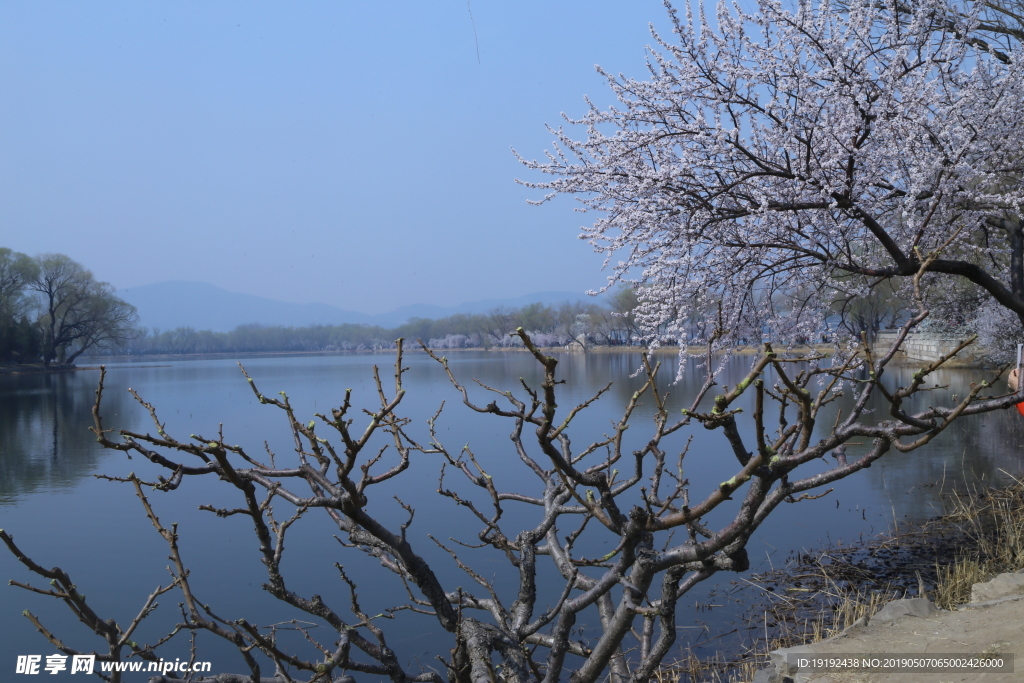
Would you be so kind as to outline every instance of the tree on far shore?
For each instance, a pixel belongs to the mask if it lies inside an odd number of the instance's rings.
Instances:
[[[32,314],[33,300],[27,289],[38,273],[38,265],[31,257],[0,246],[0,362],[21,362],[37,358],[41,350],[41,335],[37,326],[33,325]]]
[[[96,281],[91,272],[75,261],[62,254],[45,254],[36,259],[38,271],[27,286],[38,293],[42,312],[39,321],[42,332],[42,360],[47,365],[54,363],[72,363],[80,355],[89,349],[123,344],[136,336],[137,313],[134,307],[115,296],[109,284]]]

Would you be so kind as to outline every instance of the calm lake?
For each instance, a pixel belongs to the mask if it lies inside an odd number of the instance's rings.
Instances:
[[[100,448],[89,430],[98,370],[62,374],[0,376],[0,524],[37,563],[65,568],[100,615],[127,624],[156,586],[169,583],[166,546],[145,517],[130,485],[98,479],[94,475],[157,477],[152,464]],[[747,546],[755,571],[782,564],[791,552],[878,534],[899,520],[932,517],[941,511],[941,493],[958,486],[1004,482],[1021,473],[1024,420],[1013,410],[962,420],[928,446],[910,454],[890,453],[878,464],[842,482],[824,498],[780,507]],[[130,386],[156,407],[168,433],[184,441],[193,433],[212,438],[223,424],[225,439],[261,455],[265,444],[284,459],[293,449],[284,417],[275,407],[259,405],[232,359],[109,362],[103,414],[106,426],[156,432],[145,411],[127,393]],[[238,516],[223,520],[196,508],[203,503],[235,508],[239,502],[221,482],[187,480],[177,492],[151,494],[152,505],[165,524],[178,523],[184,560],[191,569],[196,596],[221,616],[266,624],[302,617],[282,608],[259,588],[265,579],[250,525]],[[436,363],[421,353],[407,354],[406,396],[399,413],[411,417],[410,435],[427,442],[426,420],[446,401],[437,429],[438,438],[454,453],[467,443],[501,489],[537,493],[535,481],[516,456],[508,437],[511,421],[468,411]],[[245,367],[266,395],[286,391],[303,422],[337,405],[349,387],[355,404],[372,408],[377,397],[371,367],[380,364],[385,387],[392,383],[393,356],[382,354],[253,357],[244,359]],[[332,565],[338,561],[360,588],[364,611],[373,614],[404,600],[402,584],[361,553],[338,544],[326,519],[311,513],[291,530],[284,567],[291,588],[308,595],[316,592],[347,614],[347,590]],[[446,571],[447,588],[478,589],[426,535],[475,543],[479,524],[449,499],[436,495],[441,456],[422,456],[371,505],[377,516],[397,528],[406,518],[394,495],[417,509],[409,535],[416,550]],[[20,613],[27,608],[71,647],[87,651],[102,645],[60,603],[5,584],[9,578],[44,586],[0,548],[0,624],[0,669],[12,674],[17,654],[56,654]],[[588,398],[610,381],[614,388],[575,420],[573,443],[578,448],[605,433],[642,380],[628,377],[640,364],[637,353],[577,353],[560,355],[561,410]],[[677,453],[694,437],[683,467],[697,499],[734,473],[737,465],[720,431],[708,432],[697,424],[662,443]],[[541,369],[529,354],[510,352],[451,352],[451,368],[461,380],[521,392],[519,377],[537,387]],[[383,622],[389,644],[403,660],[429,667],[451,646],[431,617],[407,614],[394,622]],[[724,573],[682,598],[678,613],[683,635],[698,643],[712,637],[736,615],[732,607],[716,607],[714,589],[738,577]],[[692,367],[673,385],[675,355],[665,355],[661,384],[676,416],[703,380],[699,369]],[[464,549],[462,554],[512,602],[516,582],[505,562],[489,553]],[[179,596],[170,592],[134,639],[151,642],[176,618]],[[198,659],[212,661],[214,671],[244,672],[241,658],[225,645],[205,639]],[[934,379],[962,397],[982,375],[977,369],[941,371]],[[646,440],[653,411],[648,401],[634,416],[628,436],[636,445]],[[719,383],[733,385],[748,371],[751,356],[733,357]],[[509,506],[505,522],[514,537],[516,519],[533,520],[532,511]],[[188,656],[188,637],[178,636],[163,657]],[[889,369],[890,387],[907,383],[912,369]],[[466,492],[470,487],[448,470],[444,486]],[[541,598],[556,601],[560,585],[552,585]],[[595,538],[591,548],[602,555],[610,546]],[[473,395],[483,404],[493,399],[477,386]],[[924,399],[949,402],[949,395],[934,393]],[[77,680],[66,673],[47,680]],[[291,514],[279,502],[281,518]]]

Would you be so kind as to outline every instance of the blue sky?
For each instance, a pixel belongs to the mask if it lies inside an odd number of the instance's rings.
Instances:
[[[584,220],[567,199],[537,208],[525,203],[539,194],[513,182],[529,174],[511,155],[512,146],[528,157],[541,157],[552,141],[544,125],[584,111],[584,95],[606,104],[612,96],[593,66],[642,76],[650,22],[665,28],[666,12],[658,0],[558,1],[434,0],[430,2],[64,2],[0,0],[0,245],[30,254],[64,252],[119,289],[173,279],[205,281],[230,290],[298,302],[318,301],[369,313],[420,302],[440,305],[547,290],[583,291],[604,284],[600,256],[576,237]]]

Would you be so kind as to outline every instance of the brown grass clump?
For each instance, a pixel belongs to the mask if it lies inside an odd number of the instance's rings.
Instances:
[[[989,580],[1000,573],[1024,569],[1024,481],[1016,479],[1009,487],[989,489],[977,495],[969,496],[952,495],[951,510],[944,518],[960,527],[971,541],[956,557],[953,562],[945,566],[937,565],[935,602],[941,609],[952,609],[971,600],[971,585]]]
[[[767,665],[770,652],[776,649],[820,641],[837,635],[863,617],[872,615],[888,602],[903,596],[904,591],[897,588],[872,589],[861,585],[853,585],[845,577],[858,571],[853,565],[825,554],[815,559],[813,567],[801,566],[801,572],[789,577],[801,584],[782,591],[761,614],[762,627],[748,629],[755,632],[746,649],[731,657],[720,653],[710,658],[700,658],[689,652],[670,666],[663,667],[654,680],[659,682],[704,683],[739,683],[751,680],[758,670]]]
[[[940,608],[947,610],[955,609],[956,606],[970,601],[972,584],[985,581],[996,575],[988,569],[988,564],[971,557],[960,557],[952,564],[943,566],[937,564],[936,569],[938,578],[936,586],[934,603]]]

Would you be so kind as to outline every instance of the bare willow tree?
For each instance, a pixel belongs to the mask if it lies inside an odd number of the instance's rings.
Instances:
[[[114,289],[107,283],[96,281],[91,272],[75,261],[62,254],[45,254],[36,258],[36,271],[28,286],[38,294],[41,315],[39,323],[43,333],[43,362],[48,365],[55,362],[70,364],[88,350],[100,348],[118,348],[138,335],[136,325],[138,318],[135,308],[114,295]]]
[[[108,429],[102,418],[102,383],[97,393],[93,429],[100,444],[147,460],[160,475],[126,478],[171,552],[171,578],[130,615],[100,616],[63,569],[46,569],[23,553],[6,530],[0,538],[28,569],[51,581],[51,588],[18,585],[59,600],[106,642],[94,655],[100,662],[155,661],[178,634],[213,634],[236,647],[247,672],[192,679],[217,683],[349,681],[354,673],[403,681],[648,681],[674,650],[679,598],[712,575],[747,570],[746,543],[777,507],[825,494],[820,489],[863,469],[893,449],[904,452],[924,446],[961,417],[1008,407],[1024,397],[990,390],[998,372],[958,398],[934,390],[929,377],[970,341],[917,371],[902,387],[886,371],[908,333],[930,316],[923,285],[936,275],[969,279],[1012,314],[1024,318],[1019,162],[1024,81],[1016,60],[1003,61],[970,41],[971,21],[958,19],[953,32],[932,3],[897,18],[872,0],[836,13],[832,5],[802,3],[793,14],[765,0],[758,15],[719,13],[717,30],[704,20],[675,21],[678,44],[661,43],[668,55],[652,57],[652,81],[610,80],[625,108],[589,112],[585,142],[560,133],[561,151],[533,167],[556,176],[547,190],[588,196],[589,207],[607,212],[587,233],[602,249],[628,251],[617,277],[642,269],[639,318],[651,329],[677,336],[695,312],[711,322],[710,342],[771,329],[814,336],[844,275],[903,279],[916,308],[890,349],[860,348],[860,355],[789,357],[766,344],[741,382],[716,392],[710,343],[704,385],[681,414],[671,415],[656,381],[658,366],[643,357],[643,382],[606,435],[579,435],[580,418],[608,389],[571,408],[559,407],[559,367],[521,330],[516,334],[544,371],[540,385],[472,388],[442,357],[434,357],[468,409],[508,423],[510,442],[451,449],[440,436],[440,411],[420,426],[404,414],[403,346],[399,343],[392,389],[376,374],[377,407],[360,419],[349,390],[331,412],[300,417],[287,397],[271,398],[247,378],[258,401],[281,412],[295,447],[291,454],[253,453],[224,436],[172,435],[148,402],[155,433]],[[258,614],[223,614],[209,596],[197,595],[175,525],[164,524],[152,499],[196,478],[218,482],[224,493],[202,507],[215,516],[247,518],[267,574],[264,590],[318,629],[302,629],[307,645],[293,648]],[[412,477],[411,464],[432,458],[444,473],[436,494],[480,524],[476,542],[450,546],[414,523],[415,507],[400,501],[405,521],[391,521],[377,511]],[[315,514],[326,515],[344,543],[336,552],[339,588],[325,597],[286,577],[284,560],[289,531]],[[395,646],[387,617],[409,613],[426,615],[449,640],[441,668],[411,667]],[[687,438],[700,428],[722,434],[717,458],[729,461],[733,475],[723,481],[697,481]],[[140,644],[134,637],[162,594],[181,595],[181,616],[163,638]],[[344,572],[346,553],[364,553],[381,564],[372,592]],[[61,653],[90,653],[74,646],[29,611],[27,618]],[[775,291],[806,294],[783,314],[769,309]],[[635,447],[636,415],[643,403],[654,419]],[[371,614],[362,607],[370,594],[395,600],[383,613]],[[527,478],[494,465],[508,450]],[[428,558],[441,545],[462,576]],[[606,555],[590,552],[601,539],[611,544]],[[738,423],[744,404],[753,406],[748,424]],[[160,674],[151,683],[169,683],[176,676]],[[501,581],[489,577],[499,557]],[[842,413],[835,399],[847,391]]]

